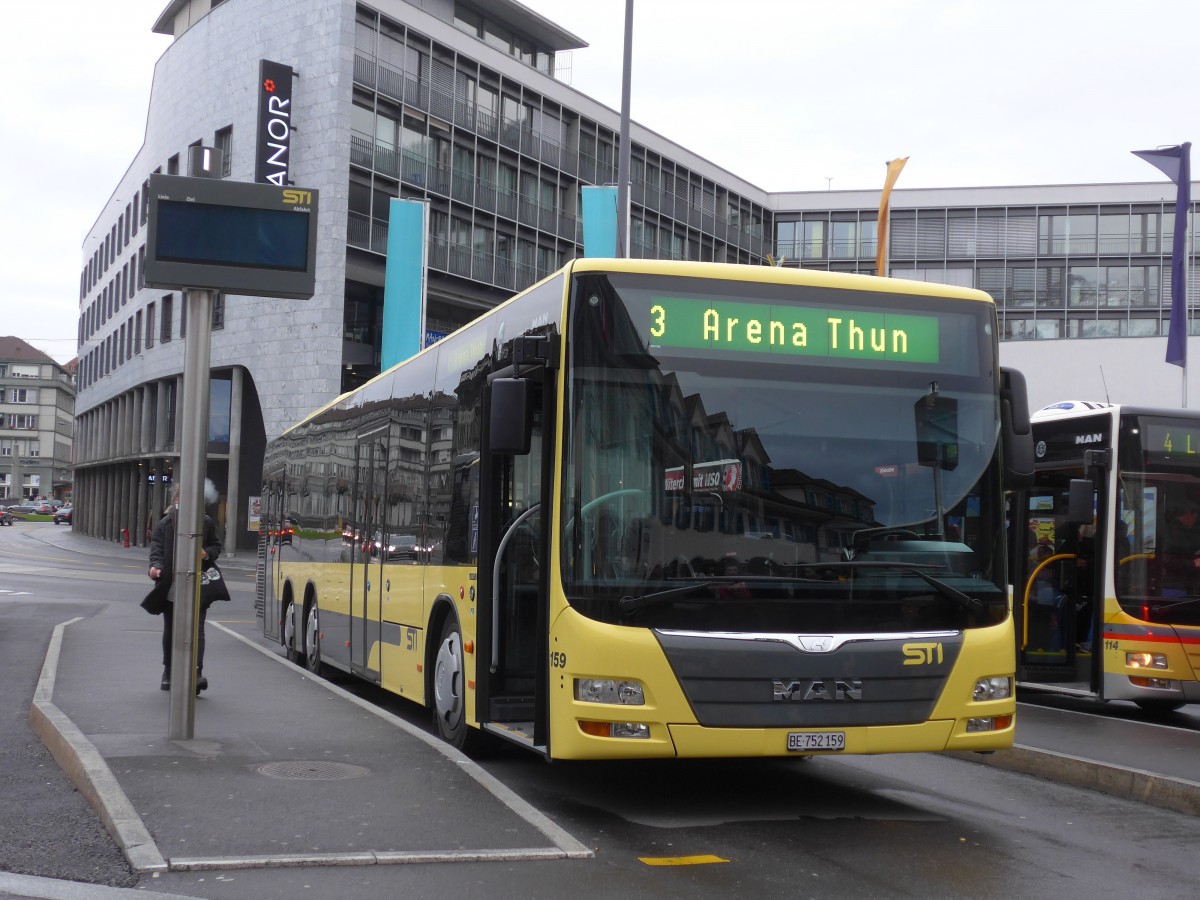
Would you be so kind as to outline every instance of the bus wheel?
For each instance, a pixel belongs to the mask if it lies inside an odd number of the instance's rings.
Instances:
[[[303,650],[298,641],[296,617],[297,613],[296,603],[288,603],[283,615],[281,633],[281,642],[284,648],[287,659],[297,665],[303,665]]]
[[[319,618],[318,605],[315,596],[305,618],[304,641],[304,665],[312,673],[320,676],[323,672],[323,666],[321,658]]]
[[[460,750],[466,742],[468,728],[465,719],[463,651],[461,631],[456,619],[451,616],[444,624],[439,643],[433,673],[433,714],[440,738]]]
[[[1145,712],[1149,714],[1160,715],[1174,712],[1182,708],[1185,704],[1184,702],[1171,700],[1136,700],[1135,703]]]

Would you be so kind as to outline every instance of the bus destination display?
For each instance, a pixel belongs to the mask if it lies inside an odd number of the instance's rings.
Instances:
[[[725,299],[715,301],[673,297],[655,297],[650,305],[649,334],[651,348],[680,348],[717,350],[733,352],[929,364],[939,362],[939,319],[934,316],[768,304]]]

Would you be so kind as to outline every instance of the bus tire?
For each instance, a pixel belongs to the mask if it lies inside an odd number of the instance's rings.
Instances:
[[[1182,708],[1186,704],[1182,701],[1166,700],[1135,700],[1136,705],[1145,713],[1155,715],[1162,715],[1174,712]]]
[[[319,608],[315,595],[306,611],[304,619],[305,624],[303,633],[304,649],[304,666],[313,674],[321,676],[324,672],[324,667],[321,657],[319,615]]]
[[[444,741],[461,750],[466,746],[470,729],[466,723],[465,704],[465,678],[461,629],[456,618],[452,614],[444,622],[437,648],[432,675],[432,712],[438,734]]]

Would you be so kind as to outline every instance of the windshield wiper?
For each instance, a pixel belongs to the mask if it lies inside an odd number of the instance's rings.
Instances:
[[[1178,606],[1189,605],[1200,603],[1200,598],[1187,598],[1173,601],[1169,603],[1161,604],[1154,604],[1152,608],[1155,613],[1160,612],[1174,608]]]
[[[848,568],[885,569],[898,570],[915,575],[932,587],[940,596],[949,599],[968,611],[977,615],[985,612],[985,606],[981,601],[962,592],[947,583],[928,574],[927,569],[945,569],[944,565],[934,564],[908,563],[888,561],[841,561],[823,563],[799,564],[798,568]]]
[[[637,596],[626,595],[620,598],[617,604],[621,613],[630,614],[651,605],[685,595],[699,588],[713,586],[714,581],[706,580]]]

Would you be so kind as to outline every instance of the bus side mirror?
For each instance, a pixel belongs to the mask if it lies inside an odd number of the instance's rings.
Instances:
[[[529,404],[529,383],[526,379],[514,378],[500,378],[492,381],[489,421],[489,447],[492,453],[506,455],[524,455],[530,453],[532,428]]]
[[[1027,489],[1034,484],[1034,448],[1025,377],[1015,369],[1001,368],[1000,406],[1002,451],[1004,460],[1004,489],[1009,490]]]

